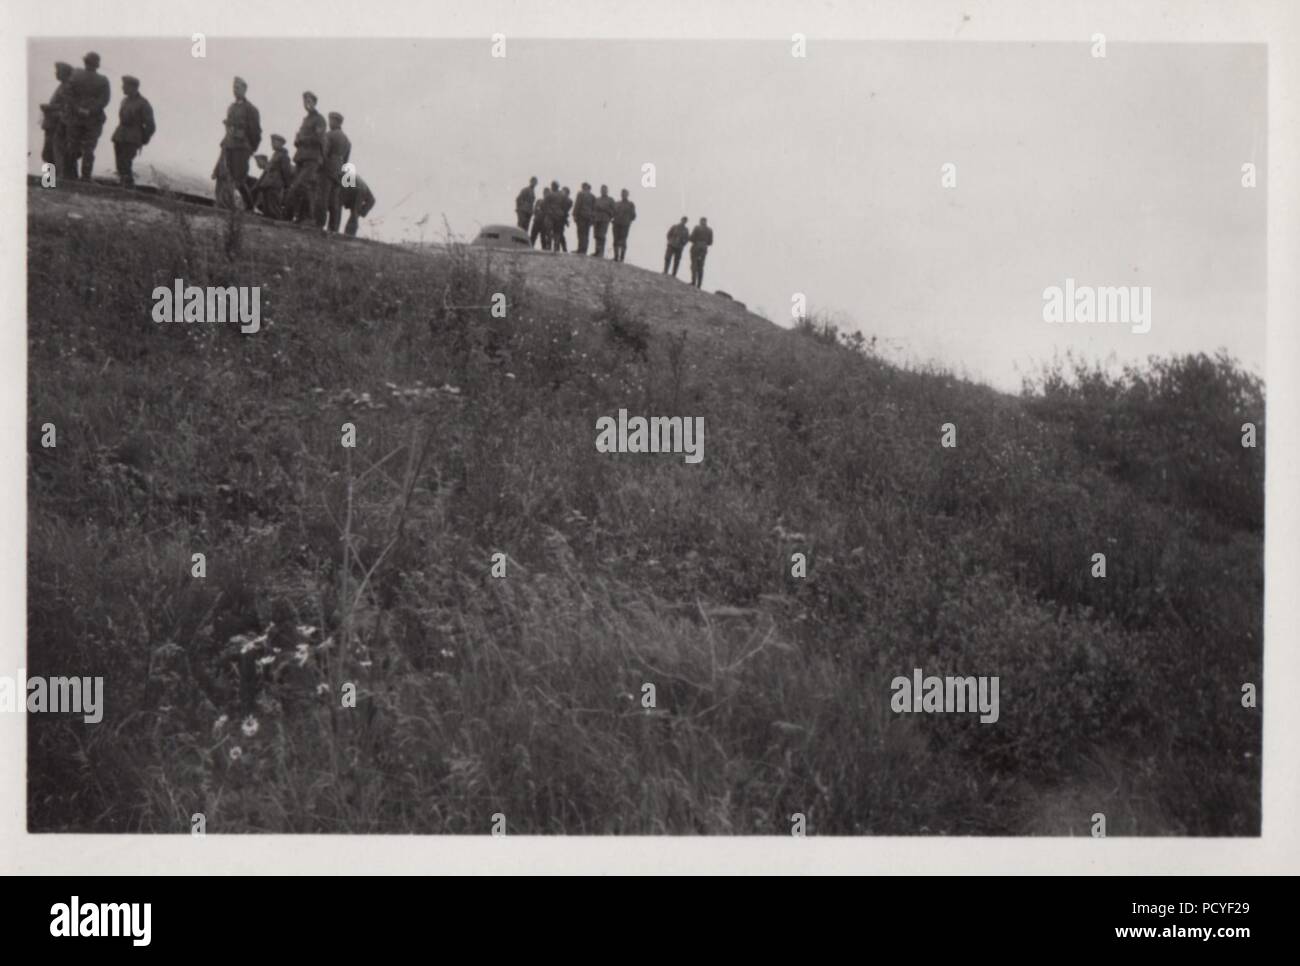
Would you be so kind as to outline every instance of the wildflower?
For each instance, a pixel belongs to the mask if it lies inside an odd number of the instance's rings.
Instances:
[[[450,659],[454,657],[454,651],[449,648],[442,648],[439,653],[443,658]]]
[[[299,666],[305,666],[309,658],[310,654],[309,645],[304,642],[298,644],[295,649],[295,653],[294,658]]]
[[[324,682],[317,684],[316,693],[319,695],[324,695],[329,693],[330,688],[328,684]]]
[[[239,761],[242,757],[243,753],[241,748],[239,746],[235,746],[230,749],[229,754],[230,759],[232,762]]]
[[[241,725],[241,730],[244,735],[251,738],[256,735],[260,727],[256,717],[250,714],[244,720]]]
[[[260,665],[265,666],[274,662],[276,658],[275,659],[275,655],[267,655],[259,659],[257,663]]]
[[[227,714],[222,714],[214,723],[212,729],[212,733],[214,737],[220,736],[229,720]]]

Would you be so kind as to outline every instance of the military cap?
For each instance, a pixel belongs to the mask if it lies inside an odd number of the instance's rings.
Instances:
[[[65,62],[59,61],[55,63],[56,75],[60,76],[65,75],[70,75],[74,69],[72,65]]]
[[[332,111],[328,113],[328,118],[332,121],[336,121],[341,124],[343,123],[343,117],[340,112]]]
[[[237,76],[233,78],[233,84],[247,88],[247,82],[241,77]]]
[[[100,64],[100,57],[97,52],[92,51],[85,54],[83,58],[83,61],[86,67],[93,68],[97,68]]]
[[[277,144],[282,145],[286,143],[286,139],[282,136],[277,134],[271,134],[271,141],[273,145]]]
[[[141,85],[139,79],[131,75],[123,75],[121,78],[123,85],[129,87],[137,88]]]
[[[318,98],[312,91],[308,90],[303,92],[303,97],[311,99],[314,103],[318,102]]]

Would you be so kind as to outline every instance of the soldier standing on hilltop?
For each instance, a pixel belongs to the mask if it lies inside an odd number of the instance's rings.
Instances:
[[[232,84],[234,100],[228,109],[225,121],[225,135],[221,144],[223,164],[233,186],[243,199],[247,210],[252,211],[254,207],[253,197],[248,185],[248,166],[261,141],[260,115],[256,107],[246,100],[247,83],[241,77],[235,77]]]
[[[691,248],[690,257],[691,262],[692,284],[698,288],[702,288],[705,260],[709,246],[713,243],[713,234],[712,229],[708,227],[707,218],[702,217],[699,223],[692,231],[690,235]]]
[[[621,262],[625,261],[627,241],[631,223],[636,219],[636,212],[635,205],[629,199],[629,193],[628,189],[622,189],[620,199],[615,205],[613,221],[614,231],[613,245],[615,261]]]
[[[71,89],[70,80],[73,74],[73,66],[65,62],[55,62],[55,74],[58,85],[49,102],[41,105],[44,140],[41,155],[42,161],[54,165],[57,178],[67,176],[65,155],[66,129]]]
[[[546,223],[546,229],[549,240],[548,250],[560,251],[567,246],[563,237],[566,214],[565,200],[558,182],[553,180],[548,196]]]
[[[253,190],[254,198],[261,210],[271,218],[279,220],[285,218],[284,203],[284,194],[293,181],[293,169],[291,160],[285,147],[286,141],[281,135],[273,134],[271,140],[273,150],[264,170]]]
[[[354,186],[342,188],[340,193],[342,205],[349,210],[350,215],[345,228],[345,234],[351,237],[357,234],[359,218],[365,217],[371,211],[375,204],[375,197],[363,179],[356,177]]]
[[[594,214],[595,196],[591,193],[591,184],[583,181],[573,208],[573,215],[576,225],[578,240],[578,246],[576,250],[578,254],[587,254],[588,250],[590,230]]]
[[[524,231],[528,231],[530,220],[533,215],[536,201],[535,190],[539,178],[533,176],[526,187],[522,189],[516,197],[515,206],[518,227]]]
[[[132,166],[134,158],[151,139],[156,130],[155,120],[151,104],[139,92],[140,81],[131,75],[124,75],[121,80],[124,97],[119,110],[119,124],[112,136],[114,146],[117,172],[123,187],[132,187],[134,183]]]
[[[608,194],[608,189],[606,185],[600,185],[600,195],[594,203],[594,224],[595,246],[594,257],[603,258],[608,227],[615,214],[615,202]]]
[[[690,234],[687,217],[683,216],[678,224],[672,225],[667,233],[667,245],[665,256],[663,274],[670,274],[670,264],[671,266],[671,273],[676,279],[684,248],[689,240]]]
[[[350,140],[342,130],[343,116],[337,112],[329,112],[329,130],[326,136],[323,166],[324,181],[325,207],[328,213],[328,230],[337,233],[340,227],[342,206],[340,195],[344,166],[349,162],[351,146]]]
[[[97,72],[100,62],[100,56],[92,50],[83,57],[84,69],[75,71],[69,81],[69,107],[65,129],[67,136],[65,147],[69,161],[69,176],[89,182],[92,178],[96,146],[106,120],[105,109],[111,101],[111,87],[107,78]]]
[[[549,250],[550,246],[549,229],[549,205],[550,187],[544,187],[543,196],[535,201],[534,206],[530,239],[530,243],[535,246],[540,236],[543,250]]]
[[[569,186],[565,186],[562,190],[563,201],[562,208],[562,221],[558,236],[558,249],[567,252],[566,234],[569,223],[569,215],[574,205]]]
[[[306,114],[294,139],[295,153],[293,160],[295,167],[295,176],[286,200],[287,212],[296,223],[316,223],[320,191],[318,182],[324,154],[324,141],[327,129],[325,118],[316,110],[318,99],[312,91],[304,91],[302,98]]]

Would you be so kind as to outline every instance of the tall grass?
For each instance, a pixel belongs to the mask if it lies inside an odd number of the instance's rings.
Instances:
[[[837,335],[779,332],[704,351],[692,328],[710,310],[697,307],[664,330],[612,289],[595,314],[539,297],[472,250],[452,245],[437,256],[171,212],[147,227],[61,221],[34,208],[30,225],[29,673],[105,675],[108,707],[102,725],[37,715],[29,721],[29,826],[35,830],[186,831],[198,811],[211,831],[488,832],[500,812],[511,832],[788,834],[797,812],[813,834],[1087,834],[1094,811],[1107,812],[1109,834],[1258,834],[1260,712],[1241,707],[1241,683],[1262,681],[1262,448],[1240,452],[1240,421],[1264,422],[1262,389],[1228,360],[1159,360],[1111,382],[1061,370],[1015,399],[943,374],[899,371]],[[149,292],[179,276],[196,285],[264,285],[263,332],[150,322]],[[594,419],[618,411],[705,417],[706,460],[596,453]],[[1000,675],[1001,720],[892,713],[889,682],[912,672]],[[58,425],[57,448],[40,447],[39,425]],[[958,425],[958,447],[939,446],[944,422]],[[808,577],[791,576],[791,553],[808,555]],[[1107,554],[1108,577],[1090,576],[1093,553]],[[356,425],[356,449],[340,446],[342,423]],[[207,577],[191,577],[192,553],[206,554]],[[490,313],[494,293],[507,293],[507,317]]]

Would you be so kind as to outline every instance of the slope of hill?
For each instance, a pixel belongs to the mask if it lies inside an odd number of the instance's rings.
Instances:
[[[510,832],[789,834],[798,814],[811,834],[1089,834],[1103,812],[1109,834],[1258,834],[1260,819],[1260,711],[1242,706],[1242,684],[1262,682],[1262,450],[1240,446],[1242,421],[1263,427],[1262,390],[1223,360],[1179,359],[1118,384],[1083,371],[1018,399],[935,372],[902,371],[828,339],[780,329],[725,300],[632,267],[565,256],[493,255],[453,246],[437,256],[111,192],[29,190],[29,674],[105,676],[107,709],[99,725],[47,714],[29,716],[29,826],[32,830],[185,832],[200,812],[209,831],[488,833],[501,814]],[[152,291],[179,278],[192,286],[262,285],[262,329],[152,321]],[[703,416],[705,456],[597,453],[596,419],[618,414]],[[999,719],[893,711],[891,681],[923,674],[998,676]]]

